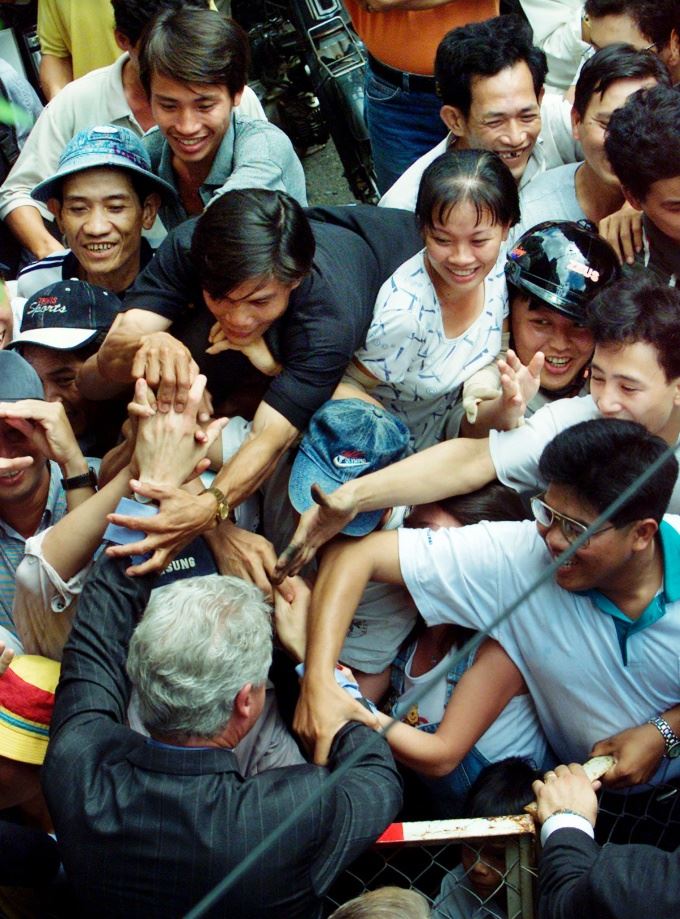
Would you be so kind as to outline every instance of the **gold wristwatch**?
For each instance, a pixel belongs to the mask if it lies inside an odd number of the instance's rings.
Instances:
[[[218,525],[223,521],[229,518],[230,512],[230,504],[227,498],[221,490],[215,486],[210,486],[202,491],[201,494],[211,493],[215,497],[216,501],[215,520]]]

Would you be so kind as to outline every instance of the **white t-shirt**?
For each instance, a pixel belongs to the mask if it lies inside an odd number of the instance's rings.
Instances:
[[[578,221],[586,218],[576,196],[575,175],[581,163],[574,163],[545,171],[520,193],[520,222],[510,229],[508,241],[511,246],[523,233],[538,224],[548,220],[569,221]]]
[[[503,321],[508,313],[507,287],[500,258],[484,281],[485,304],[481,313],[465,332],[456,338],[446,338],[438,296],[425,267],[423,250],[401,265],[380,289],[364,346],[356,352],[356,357],[380,382],[371,392],[387,409],[402,419],[411,432],[412,445],[418,450],[431,445],[442,437],[462,384],[475,372],[493,361],[500,350]]]
[[[513,430],[500,432],[492,430],[489,435],[489,452],[499,480],[517,491],[538,491],[545,486],[538,473],[538,464],[544,448],[560,432],[577,423],[602,417],[591,395],[560,399],[546,404],[527,419],[524,425]],[[669,513],[680,513],[680,477],[676,482],[668,508]]]
[[[529,692],[513,697],[494,721],[474,745],[477,751],[490,762],[497,762],[511,756],[523,757],[532,760],[539,769],[546,758],[547,750],[546,739],[537,717],[533,701]],[[441,661],[424,674],[412,676],[411,669],[417,645],[415,643],[404,667],[404,690],[393,705],[392,716],[412,724],[417,717],[417,725],[438,724],[443,719],[447,700],[447,674],[459,649],[454,645]]]
[[[450,133],[442,141],[412,164],[387,191],[378,202],[380,207],[399,208],[414,212],[421,179],[426,167],[448,149],[456,149]],[[519,184],[520,191],[539,174],[546,168],[544,155],[539,140],[533,150]]]
[[[428,626],[451,622],[490,633],[500,643],[523,674],[549,742],[561,762],[584,762],[595,742],[637,725],[678,704],[680,657],[680,517],[667,516],[668,532],[664,539],[665,586],[668,593],[664,615],[654,623],[628,635],[625,665],[614,618],[600,610],[589,597],[565,591],[551,579],[535,586],[552,559],[533,521],[482,523],[466,527],[431,530],[399,530],[399,558],[404,581]],[[652,781],[658,783],[680,775],[680,760],[664,760]],[[526,592],[528,596],[510,616],[494,626],[500,614]]]

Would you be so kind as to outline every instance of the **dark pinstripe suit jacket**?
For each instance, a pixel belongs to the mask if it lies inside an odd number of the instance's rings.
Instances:
[[[540,864],[538,913],[539,919],[676,919],[680,913],[680,849],[670,853],[648,845],[633,844],[600,846],[586,834],[576,829],[562,828],[551,834],[543,851]]]
[[[43,783],[67,872],[86,916],[152,919],[182,916],[300,804],[307,801],[360,745],[363,752],[333,790],[314,801],[283,839],[276,843],[209,915],[249,919],[260,917],[316,917],[319,913],[319,899],[342,869],[369,845],[394,816],[401,802],[401,784],[388,748],[380,737],[357,723],[346,727],[335,738],[329,769],[308,765],[271,770],[246,780],[239,774],[233,753],[223,749],[178,749],[155,746],[123,725],[130,689],[124,669],[129,637],[147,602],[153,579],[128,579],[121,563],[104,558],[98,560],[83,592],[73,630],[64,654]]]

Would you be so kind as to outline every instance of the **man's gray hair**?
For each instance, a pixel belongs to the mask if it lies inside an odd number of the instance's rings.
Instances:
[[[245,684],[262,685],[266,679],[272,656],[271,609],[259,588],[233,576],[209,575],[184,580],[154,590],[146,610],[131,639],[127,663],[128,674],[138,692],[141,720],[152,735],[174,736],[181,740],[192,736],[210,738],[222,730],[231,716],[236,695]]]

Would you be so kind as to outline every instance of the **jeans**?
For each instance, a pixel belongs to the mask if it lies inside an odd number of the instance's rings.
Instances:
[[[373,72],[368,63],[366,70],[364,113],[370,138],[378,187],[382,195],[412,163],[439,143],[448,132],[439,115],[442,102],[434,93],[409,91],[396,87]]]

